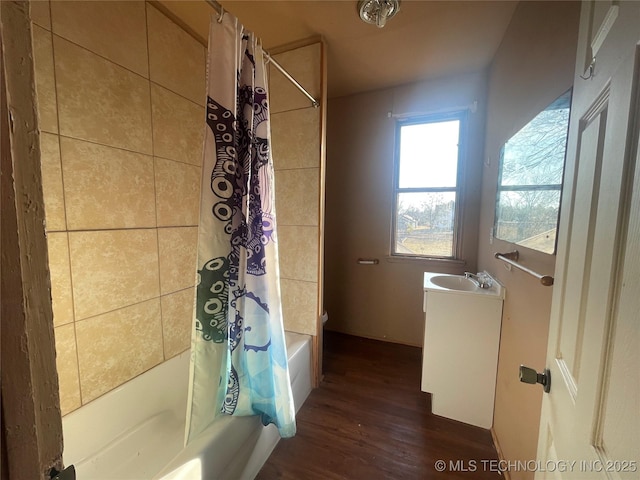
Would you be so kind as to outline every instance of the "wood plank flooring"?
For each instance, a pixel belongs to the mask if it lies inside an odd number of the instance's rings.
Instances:
[[[421,349],[360,338],[332,332],[325,332],[324,378],[319,388],[313,390],[297,416],[297,433],[294,438],[281,440],[257,478],[262,480],[277,479],[313,480],[344,479],[503,479],[497,471],[497,456],[489,431],[432,415],[429,395],[420,391],[421,365]],[[446,468],[440,473],[435,468],[437,460],[444,460]]]

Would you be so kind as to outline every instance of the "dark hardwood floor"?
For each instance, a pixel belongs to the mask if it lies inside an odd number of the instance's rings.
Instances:
[[[319,388],[313,390],[297,416],[297,433],[294,438],[281,440],[271,456],[258,475],[258,479],[294,479],[298,480],[335,479],[503,479],[496,469],[497,456],[489,431],[432,415],[429,395],[420,391],[421,365],[421,349],[329,332],[325,332],[324,365],[324,378]],[[444,472],[436,471],[437,460],[444,460]]]

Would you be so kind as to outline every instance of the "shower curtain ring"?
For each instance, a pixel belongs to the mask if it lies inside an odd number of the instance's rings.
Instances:
[[[217,19],[217,23],[222,23],[225,12],[224,8],[221,5],[219,15]]]

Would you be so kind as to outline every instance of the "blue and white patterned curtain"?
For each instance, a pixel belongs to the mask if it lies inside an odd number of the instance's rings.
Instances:
[[[207,106],[198,248],[198,280],[196,296],[195,326],[192,337],[189,406],[187,421],[187,443],[221,415],[260,415],[264,425],[274,422],[283,438],[295,435],[295,413],[289,377],[281,308],[274,196],[273,167],[270,146],[269,112],[264,53],[253,33],[246,30],[232,14],[225,13],[220,23],[213,16],[210,28],[207,69]]]

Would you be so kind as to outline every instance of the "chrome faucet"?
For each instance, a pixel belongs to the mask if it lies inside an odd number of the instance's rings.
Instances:
[[[482,272],[475,274],[471,272],[464,272],[464,276],[478,286],[479,288],[486,289],[491,288],[492,284],[491,278],[489,276]]]

